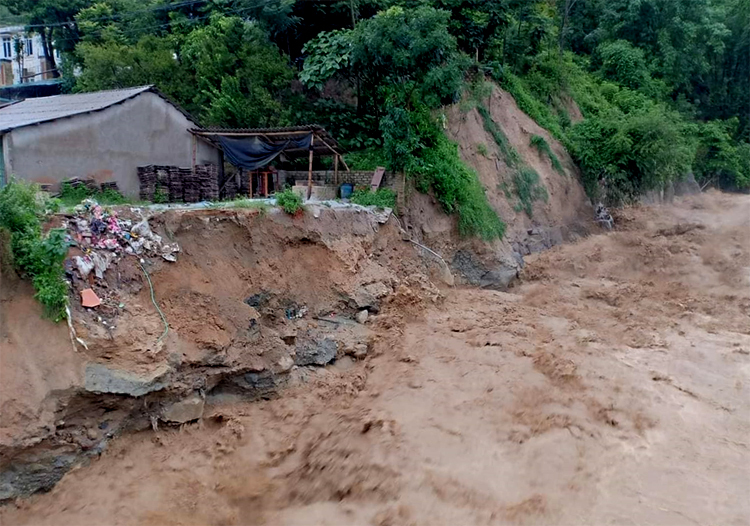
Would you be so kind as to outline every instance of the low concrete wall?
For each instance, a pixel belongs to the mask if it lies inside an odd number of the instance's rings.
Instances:
[[[348,183],[357,186],[370,186],[374,171],[340,171],[338,175],[338,184]],[[297,181],[308,181],[308,171],[290,171],[280,170],[279,173],[281,181],[289,185],[294,186]],[[333,170],[328,170],[324,171],[313,171],[313,180],[315,185],[332,185],[334,182],[334,174]],[[395,188],[396,182],[396,178],[394,174],[390,172],[386,172],[383,177],[380,188]]]

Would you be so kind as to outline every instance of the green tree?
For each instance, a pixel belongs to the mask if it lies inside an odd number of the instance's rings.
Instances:
[[[81,64],[81,74],[76,78],[75,91],[93,91],[153,84],[166,94],[181,103],[190,102],[196,91],[188,80],[191,74],[175,57],[175,48],[171,37],[144,36],[134,45],[119,42],[117,38],[104,43],[81,42],[76,49],[76,54]]]
[[[730,189],[736,189],[750,186],[750,172],[748,172],[746,152],[747,144],[741,145],[732,139],[739,121],[735,118],[730,121],[711,121],[694,125],[693,127],[695,134],[698,138],[698,145],[695,159],[693,164],[696,177],[700,182],[708,183],[713,181],[719,187]]]
[[[624,86],[635,89],[642,87],[648,82],[650,76],[643,51],[624,40],[615,40],[617,41],[603,43],[597,47],[593,56],[592,66],[598,67],[600,73],[606,78],[617,82]]]
[[[570,140],[574,155],[584,171],[584,183],[588,193],[594,198],[604,198],[615,204],[632,198],[643,192],[680,178],[690,171],[694,153],[694,145],[684,135],[683,123],[678,115],[660,107],[626,114],[614,108],[597,116],[589,118],[573,127],[570,134]],[[605,196],[598,195],[601,185],[605,190]]]
[[[181,50],[181,59],[190,72],[196,91],[192,101],[193,106],[203,109],[203,114],[213,125],[232,124],[245,127],[284,124],[290,119],[287,109],[282,103],[287,93],[294,74],[286,59],[276,46],[269,41],[265,32],[257,25],[236,17],[226,17],[214,15],[207,26],[190,31]]]

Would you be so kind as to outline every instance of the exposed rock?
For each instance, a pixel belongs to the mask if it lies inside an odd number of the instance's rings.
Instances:
[[[487,272],[482,278],[479,285],[483,288],[487,289],[502,290],[507,290],[512,283],[518,278],[518,270],[513,267],[499,267],[494,270]]]
[[[77,456],[73,454],[59,454],[51,458],[39,458],[35,461],[25,462],[17,462],[0,471],[0,502],[19,497],[26,497],[38,491],[48,491],[58,482],[77,460]]]
[[[85,390],[96,393],[106,393],[123,394],[136,397],[164,389],[167,383],[165,378],[170,369],[167,364],[163,364],[147,375],[141,375],[128,371],[112,369],[100,364],[91,363],[86,366],[85,379]]]
[[[357,309],[371,309],[375,311],[379,310],[379,303],[377,299],[370,293],[363,288],[356,291],[351,297],[352,302]]]
[[[358,313],[357,314],[355,318],[358,323],[363,324],[367,321],[369,316],[369,312],[367,310],[363,310]]]
[[[358,344],[353,347],[352,356],[358,359],[362,359],[365,358],[368,352],[368,344]]]
[[[386,223],[389,219],[393,209],[385,207],[387,208],[375,209],[372,212],[377,223],[382,224]]]
[[[326,365],[335,359],[338,348],[337,342],[315,331],[308,330],[297,337],[296,346],[296,355],[295,364],[299,366],[314,365]]]
[[[281,358],[278,363],[279,370],[282,372],[287,372],[293,367],[294,363],[294,359],[290,356],[286,355]]]
[[[505,290],[518,278],[518,268],[512,264],[500,263],[489,269],[470,252],[463,250],[458,250],[455,255],[452,262],[452,267],[464,277],[469,283],[483,288],[497,290]]]
[[[252,399],[257,398],[264,398],[274,395],[288,380],[289,374],[277,374],[271,371],[263,371],[259,372],[249,372],[233,376],[226,378],[209,393],[208,397],[216,396],[220,397],[225,394],[238,394]]]
[[[245,303],[249,306],[258,309],[266,306],[272,294],[267,291],[262,291],[252,295],[245,299]]]
[[[200,419],[203,415],[205,403],[204,399],[199,394],[194,394],[189,397],[168,406],[162,411],[162,420],[173,423],[181,424]]]
[[[366,309],[375,312],[379,311],[380,300],[392,293],[392,288],[382,282],[375,282],[359,288],[354,293],[351,298],[354,306],[359,310]]]
[[[380,299],[389,295],[393,291],[390,287],[385,284],[381,282],[376,282],[365,286],[364,289],[376,299]]]

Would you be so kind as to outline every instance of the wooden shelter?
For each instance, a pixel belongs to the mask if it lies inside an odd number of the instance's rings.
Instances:
[[[310,198],[312,191],[312,171],[314,155],[334,157],[334,183],[338,184],[339,161],[348,172],[349,169],[342,157],[342,153],[337,142],[323,127],[316,125],[294,126],[296,127],[242,129],[236,128],[194,128],[190,130],[194,137],[194,153],[197,149],[197,137],[219,145],[225,152],[229,161],[237,167],[252,169],[261,169],[280,155],[290,159],[308,156],[308,181],[307,198]],[[267,189],[267,180],[263,184]]]

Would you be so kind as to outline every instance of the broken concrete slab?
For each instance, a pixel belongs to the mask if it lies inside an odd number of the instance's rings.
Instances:
[[[136,397],[164,389],[167,384],[165,376],[170,372],[170,367],[166,364],[161,365],[147,375],[142,375],[129,371],[111,369],[101,364],[91,363],[86,366],[84,387],[87,391],[95,393],[102,393],[123,394]]]

